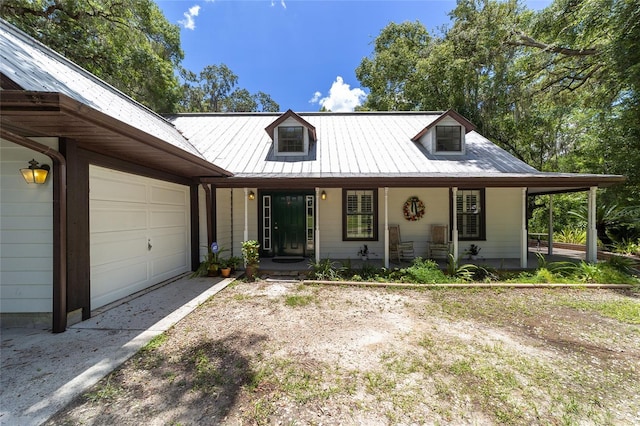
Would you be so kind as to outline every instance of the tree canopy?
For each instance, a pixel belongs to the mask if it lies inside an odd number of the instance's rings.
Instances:
[[[172,112],[180,96],[179,83],[174,71],[183,58],[178,27],[169,23],[155,3],[151,0],[4,0],[0,8],[2,17],[35,38],[157,112]]]
[[[627,184],[609,191],[606,197],[622,199],[622,204],[640,204],[640,52],[640,6],[637,0],[557,0],[541,12],[529,11],[516,0],[459,0],[451,13],[452,25],[436,35],[429,34],[420,22],[389,23],[374,40],[372,56],[363,59],[356,71],[360,84],[371,91],[363,109],[384,110],[438,110],[455,109],[475,123],[480,132],[526,162],[541,170],[621,174],[628,176]]]
[[[239,78],[224,64],[218,65],[208,65],[197,75],[190,71],[182,69],[181,75],[183,80],[182,91],[183,95],[179,104],[179,112],[251,112],[255,111],[278,112],[280,107],[268,94],[260,91],[254,94],[243,88],[235,88]]]

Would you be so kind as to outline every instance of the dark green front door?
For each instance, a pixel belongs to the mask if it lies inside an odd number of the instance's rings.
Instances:
[[[273,230],[274,252],[275,256],[305,256],[305,236],[306,232],[305,217],[305,194],[272,194],[273,206]]]

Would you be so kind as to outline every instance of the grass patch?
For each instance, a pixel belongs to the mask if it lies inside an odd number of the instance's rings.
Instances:
[[[118,385],[112,384],[111,380],[114,374],[107,375],[106,381],[102,382],[96,387],[94,391],[86,393],[84,396],[84,399],[92,403],[101,403],[107,401],[111,401],[121,396],[124,391],[124,389]]]
[[[285,298],[285,305],[291,307],[303,307],[308,305],[315,301],[316,301],[316,297],[312,295],[290,295]]]
[[[583,301],[566,299],[566,300],[560,304],[577,309],[596,311],[602,315],[623,322],[633,324],[640,324],[640,302],[633,299],[628,299],[609,301]]]
[[[144,353],[145,352],[150,352],[156,350],[161,346],[167,341],[168,337],[166,333],[161,333],[150,340],[140,351]]]

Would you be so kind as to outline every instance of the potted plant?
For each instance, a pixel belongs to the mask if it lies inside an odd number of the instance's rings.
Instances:
[[[253,280],[257,271],[258,267],[259,259],[259,250],[260,244],[255,240],[250,240],[242,242],[242,255],[244,260],[245,266],[245,274],[248,280]]]
[[[478,255],[481,250],[481,248],[474,244],[471,244],[469,248],[465,253],[469,255],[469,259],[472,260],[476,260]]]
[[[358,255],[359,256],[360,256],[363,261],[368,259],[368,247],[367,245],[363,245],[363,247],[359,250]]]
[[[227,263],[231,269],[231,273],[234,273],[241,264],[242,264],[243,260],[241,257],[236,256],[232,256],[227,259]]]
[[[219,269],[220,271],[220,275],[225,278],[229,277],[231,273],[232,269],[230,265],[229,264],[229,260],[227,259],[220,259]]]
[[[213,242],[207,249],[207,254],[205,258],[201,263],[197,270],[190,276],[194,277],[198,277],[207,275],[210,276],[218,276],[220,267],[220,254],[228,250],[224,248],[220,248],[216,242]]]

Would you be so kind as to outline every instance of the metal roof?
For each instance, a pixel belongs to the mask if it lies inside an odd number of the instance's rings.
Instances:
[[[0,71],[4,90],[0,100],[2,104],[2,126],[25,136],[52,136],[77,138],[84,148],[100,153],[126,158],[173,173],[190,177],[229,175],[225,171],[206,161],[198,150],[165,119],[90,73],[6,22],[0,19]],[[178,155],[177,159],[167,154]]]
[[[528,186],[531,193],[560,191],[600,185],[604,186],[623,181],[622,176],[552,173],[540,172],[512,155],[475,131],[466,133],[466,151],[464,155],[435,155],[411,139],[445,115],[452,115],[448,112],[407,112],[299,113],[297,115],[316,128],[317,141],[311,144],[308,155],[301,157],[284,157],[274,155],[273,141],[265,130],[282,115],[275,113],[234,113],[178,114],[167,117],[204,155],[206,159],[233,173],[233,177],[224,180],[212,179],[205,181],[228,186],[295,187],[333,186],[337,187],[388,186],[404,187],[427,186],[488,186],[515,187]]]
[[[311,145],[309,155],[302,157],[275,156],[271,138],[263,130],[279,117],[273,114],[189,114],[170,116],[170,120],[204,155],[206,159],[232,172],[237,177],[250,176],[289,175],[299,177],[334,177],[354,175],[374,177],[440,174],[444,175],[514,173],[538,174],[534,168],[519,160],[473,130],[466,135],[466,153],[462,155],[432,155],[420,144],[410,139],[443,114],[438,112],[406,113],[357,112],[353,113],[303,113],[297,114],[316,128],[317,141]]]

